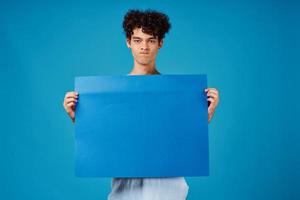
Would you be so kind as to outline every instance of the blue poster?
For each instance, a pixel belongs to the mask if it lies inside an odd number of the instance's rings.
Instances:
[[[208,105],[205,90],[207,86],[207,75],[137,75],[129,76],[123,75],[121,76],[99,76],[75,77],[75,89],[80,95],[76,106],[75,137],[76,175],[82,177],[167,177],[190,176],[209,176],[208,131],[208,115],[207,111]]]

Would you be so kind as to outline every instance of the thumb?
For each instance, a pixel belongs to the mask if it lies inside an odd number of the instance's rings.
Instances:
[[[75,117],[75,113],[73,109],[70,113],[70,117],[74,119]]]

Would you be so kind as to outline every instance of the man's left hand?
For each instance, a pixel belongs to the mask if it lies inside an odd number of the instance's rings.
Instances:
[[[216,108],[219,102],[219,93],[217,89],[215,88],[208,88],[204,90],[207,94],[207,99],[210,103],[210,104],[208,108],[208,122],[210,122],[214,114]]]

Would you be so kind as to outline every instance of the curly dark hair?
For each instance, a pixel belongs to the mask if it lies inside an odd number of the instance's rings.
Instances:
[[[168,33],[168,32],[171,27],[171,25],[169,21],[169,17],[167,15],[157,11],[148,9],[148,10],[143,11],[139,10],[129,10],[124,17],[123,24],[123,28],[127,39],[131,39],[131,37],[135,28],[142,28],[142,32],[155,36],[153,37],[158,37],[159,41],[164,38],[165,34]]]

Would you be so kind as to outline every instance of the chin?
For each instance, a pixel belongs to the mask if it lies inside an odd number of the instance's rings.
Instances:
[[[151,63],[151,61],[145,62],[147,61],[140,61],[139,63],[142,65],[147,65]]]

